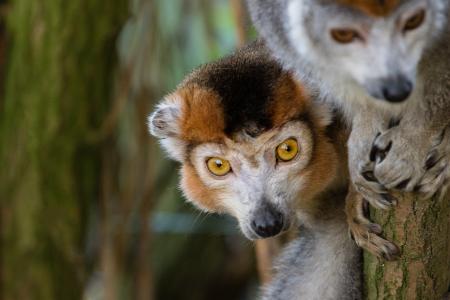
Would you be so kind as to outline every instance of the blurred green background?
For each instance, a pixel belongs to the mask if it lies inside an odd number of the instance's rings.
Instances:
[[[226,217],[201,214],[183,200],[177,187],[177,165],[165,158],[156,142],[147,132],[146,118],[160,99],[175,88],[185,75],[198,65],[227,54],[254,37],[242,0],[10,0],[0,2],[0,197],[1,201],[0,299],[219,299],[253,299],[258,289],[253,245],[241,236],[234,221]]]

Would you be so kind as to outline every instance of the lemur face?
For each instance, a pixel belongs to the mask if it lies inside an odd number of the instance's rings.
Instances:
[[[342,84],[342,79],[348,85],[365,94],[378,103],[397,103],[407,100],[414,90],[420,61],[426,48],[431,46],[446,26],[446,20],[448,13],[448,0],[285,0],[276,1],[247,0],[255,22],[262,35],[271,42],[274,49],[286,64],[292,65],[291,60],[304,61],[322,75],[331,74],[339,80],[331,84]]]
[[[169,155],[182,163],[181,186],[186,197],[198,207],[207,211],[228,213],[237,218],[241,229],[247,238],[252,239],[274,236],[287,229],[294,223],[296,207],[313,200],[314,196],[327,186],[336,173],[336,151],[325,136],[324,130],[331,120],[329,112],[310,103],[303,87],[294,80],[263,52],[249,48],[219,62],[205,66],[196,71],[172,94],[167,97],[150,117],[150,129],[152,134],[160,138],[163,146]]]
[[[194,190],[206,188],[213,198],[215,209],[226,211],[236,217],[244,234],[251,239],[268,237],[273,236],[290,227],[292,222],[295,218],[294,214],[296,202],[302,192],[311,184],[308,179],[310,175],[307,168],[312,159],[313,141],[312,132],[306,123],[301,121],[293,121],[285,124],[281,127],[266,131],[256,137],[249,136],[247,132],[238,132],[231,138],[226,137],[220,142],[212,142],[201,144],[194,148],[190,156],[191,166],[183,165],[183,188],[189,197],[196,199]],[[193,172],[197,177],[197,181],[193,180]]]
[[[292,0],[288,9],[288,17],[292,30],[289,37],[295,47],[302,55],[311,59],[313,64],[318,64],[326,69],[332,68],[339,76],[344,76],[361,86],[372,98],[393,102],[401,102],[408,99],[414,88],[418,65],[423,52],[427,45],[431,44],[433,36],[439,32],[444,23],[446,11],[442,1],[422,0],[407,0],[373,1],[345,0],[333,1],[341,4],[330,4],[328,0],[316,4],[307,8],[305,2]]]

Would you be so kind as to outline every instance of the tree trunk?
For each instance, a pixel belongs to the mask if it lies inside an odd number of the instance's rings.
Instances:
[[[8,299],[81,299],[87,274],[84,244],[86,239],[87,220],[98,198],[100,162],[100,146],[87,141],[88,133],[99,127],[107,111],[112,94],[116,62],[115,40],[125,18],[128,9],[126,0],[101,1],[96,0],[65,1],[61,0],[12,0],[7,23],[11,43],[8,50],[8,62],[3,103],[0,110],[0,190],[2,209],[2,234],[3,298]]]
[[[371,210],[371,219],[382,225],[385,237],[393,241],[400,247],[402,254],[400,260],[393,262],[380,261],[370,254],[365,253],[365,276],[367,299],[403,299],[407,300],[416,299],[427,300],[442,299],[450,284],[450,193],[442,199],[433,199],[425,200],[413,195],[407,195],[400,199],[398,207],[389,212]]]

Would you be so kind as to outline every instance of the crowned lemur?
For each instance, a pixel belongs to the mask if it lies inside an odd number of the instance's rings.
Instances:
[[[348,143],[350,175],[356,190],[376,208],[385,209],[395,206],[397,199],[390,193],[395,190],[421,193],[426,199],[436,194],[444,195],[450,182],[450,48],[449,0],[279,0],[275,1],[259,0],[247,0],[254,23],[270,48],[287,69],[294,70],[297,76],[321,94],[321,99],[339,108],[352,128]],[[357,226],[352,226],[354,236],[359,243],[364,243],[367,235]]]

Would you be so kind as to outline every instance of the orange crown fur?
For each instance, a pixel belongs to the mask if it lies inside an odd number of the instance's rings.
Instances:
[[[349,6],[353,7],[371,16],[378,17],[382,17],[390,15],[398,6],[400,2],[399,0],[338,0],[338,3]]]

